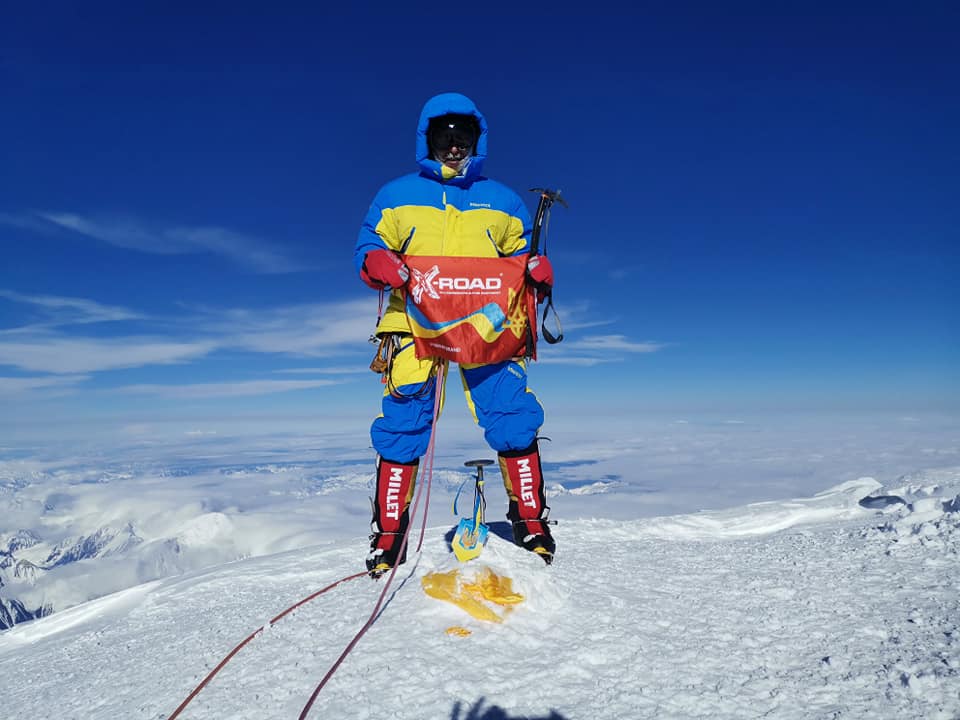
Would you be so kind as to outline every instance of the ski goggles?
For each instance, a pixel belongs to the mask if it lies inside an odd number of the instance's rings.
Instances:
[[[475,119],[468,116],[459,117],[449,116],[440,118],[432,122],[429,131],[429,143],[436,150],[446,150],[455,146],[459,148],[472,148],[475,144],[478,136]]]

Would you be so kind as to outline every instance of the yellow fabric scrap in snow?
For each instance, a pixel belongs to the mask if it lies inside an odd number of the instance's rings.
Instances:
[[[512,580],[508,577],[499,576],[488,568],[483,568],[478,578],[472,583],[464,581],[463,589],[474,594],[479,593],[485,599],[498,605],[504,606],[517,604],[523,601],[523,595],[513,592],[512,585]]]
[[[422,578],[422,585],[427,595],[456,605],[477,619],[490,622],[500,623],[513,606],[523,601],[524,596],[512,590],[512,580],[508,577],[499,576],[488,568],[483,568],[477,577],[469,580],[461,577],[459,568],[445,573],[429,573]],[[506,608],[503,616],[499,615],[487,603]]]

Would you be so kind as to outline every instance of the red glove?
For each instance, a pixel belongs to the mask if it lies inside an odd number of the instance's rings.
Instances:
[[[397,288],[403,286],[409,278],[409,270],[396,253],[386,249],[378,249],[368,252],[365,256],[360,275],[362,280],[373,289]]]
[[[542,255],[531,256],[528,261],[527,266],[527,273],[533,284],[537,290],[537,303],[542,302],[547,295],[551,292],[554,282],[554,278],[552,265],[547,257]]]

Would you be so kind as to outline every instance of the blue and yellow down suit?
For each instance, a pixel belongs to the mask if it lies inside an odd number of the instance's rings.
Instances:
[[[519,196],[505,185],[480,175],[487,151],[487,121],[470,99],[457,93],[445,93],[428,100],[420,115],[416,137],[416,157],[420,170],[387,183],[376,195],[363,222],[354,256],[358,274],[368,251],[386,248],[407,255],[501,257],[528,254],[531,225],[530,214]],[[392,365],[390,383],[399,393],[384,392],[381,413],[370,428],[373,445],[379,456],[397,463],[413,463],[426,452],[432,427],[435,385],[427,383],[434,360],[416,360],[402,294],[394,289],[377,332],[401,334],[400,346]],[[524,450],[533,444],[544,419],[543,409],[528,387],[524,360],[516,360],[484,365],[461,364],[459,368],[468,404],[490,447],[499,453]],[[427,138],[430,119],[448,114],[473,115],[479,124],[480,136],[467,166],[459,174],[432,158]]]

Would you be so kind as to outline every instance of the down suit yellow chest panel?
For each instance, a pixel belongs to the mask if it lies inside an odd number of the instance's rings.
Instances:
[[[524,247],[523,228],[520,220],[502,211],[484,208],[461,211],[449,204],[444,211],[438,208],[417,205],[407,205],[385,210],[376,230],[388,246],[404,254],[470,257],[496,257],[500,255],[511,255]]]

